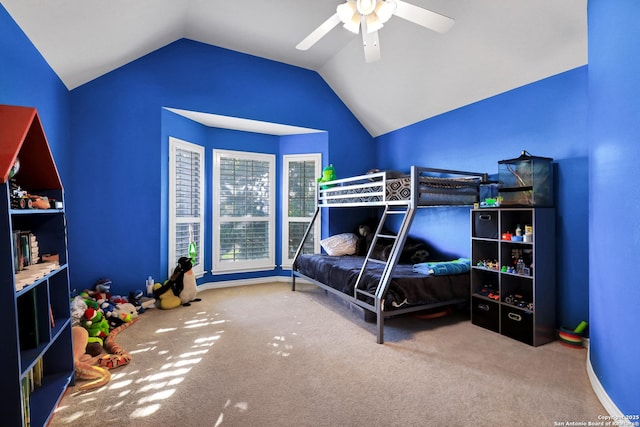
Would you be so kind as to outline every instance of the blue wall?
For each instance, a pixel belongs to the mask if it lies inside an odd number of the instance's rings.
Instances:
[[[316,73],[192,42],[179,41],[69,93],[32,44],[0,4],[0,103],[37,107],[67,192],[72,286],[80,288],[92,285],[97,276],[110,275],[120,290],[141,287],[145,276],[163,277],[166,273],[167,141],[169,134],[212,147],[219,133],[170,114],[161,107],[175,107],[327,130],[324,140],[312,142],[341,175],[364,172],[371,167],[406,169],[410,164],[496,172],[498,160],[517,156],[521,148],[537,155],[553,157],[557,161],[558,269],[559,323],[573,325],[589,315],[592,367],[615,404],[626,414],[640,414],[636,393],[640,382],[637,330],[640,319],[639,265],[634,258],[640,242],[638,188],[633,177],[640,151],[640,125],[639,37],[640,4],[631,0],[589,1],[589,66],[573,70],[376,138],[377,150],[370,150],[371,138]],[[463,254],[469,253],[467,212],[421,211],[414,231],[432,241],[442,253]],[[276,149],[281,154],[295,152],[295,143],[283,138]]]
[[[640,415],[640,375],[638,327],[640,323],[640,264],[637,260],[640,249],[640,187],[636,182],[640,152],[640,42],[640,2],[632,0],[590,0],[589,5],[589,77],[590,99],[589,125],[590,135],[590,257],[591,261],[590,288],[591,362],[599,381],[622,412],[631,415]]]
[[[0,104],[17,105],[37,108],[46,135],[60,175],[65,190],[69,190],[71,183],[68,178],[67,153],[69,134],[69,101],[67,89],[19,27],[15,23],[4,7],[0,3]]]
[[[324,140],[298,143],[319,152],[329,153],[323,161],[332,162],[343,174],[359,173],[369,168],[376,153],[370,150],[372,138],[317,73],[275,62],[187,40],[180,40],[71,91],[71,139],[74,149],[70,154],[74,191],[69,199],[69,247],[76,265],[71,277],[78,288],[91,287],[98,277],[106,276],[113,280],[112,292],[116,293],[142,287],[147,275],[163,281],[167,275],[166,251],[168,135],[201,144],[207,148],[206,157],[209,163],[212,147],[279,154],[293,153],[291,140],[285,140],[282,150],[279,137],[219,129],[206,129],[167,112],[163,106],[326,130]],[[243,275],[205,277],[198,282],[273,274],[268,272]],[[366,153],[355,160],[346,158],[347,140],[348,148]],[[205,236],[210,240],[211,230],[205,230]]]
[[[581,67],[476,103],[376,138],[380,167],[405,170],[412,164],[424,166],[483,172],[498,174],[498,160],[518,157],[523,148],[534,155],[552,157],[556,161],[557,190],[555,195],[557,212],[557,318],[558,324],[573,326],[589,317],[588,280],[588,179],[587,112],[588,108],[587,67]],[[412,229],[413,234],[432,242],[437,253],[469,257],[470,245],[469,210],[444,208],[419,211]]]

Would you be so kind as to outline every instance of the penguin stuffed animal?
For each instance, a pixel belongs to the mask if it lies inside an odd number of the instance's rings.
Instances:
[[[170,278],[162,286],[154,287],[154,297],[159,300],[163,294],[168,291],[171,290],[174,296],[180,298],[180,303],[184,306],[191,306],[190,302],[201,301],[201,298],[196,298],[197,288],[195,276],[192,270],[192,265],[191,258],[187,257],[182,257],[178,259],[178,264]]]
[[[176,269],[180,268],[181,272],[178,276],[175,282],[174,293],[175,295],[180,297],[183,306],[190,306],[192,302],[201,301],[201,299],[196,297],[198,291],[197,288],[195,276],[192,269],[192,263],[191,258],[185,257],[181,257],[178,262],[178,266]]]

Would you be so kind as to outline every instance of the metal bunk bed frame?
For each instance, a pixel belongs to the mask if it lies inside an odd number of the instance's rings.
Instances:
[[[384,344],[384,318],[432,308],[466,302],[466,300],[452,300],[425,305],[414,306],[386,311],[384,305],[384,298],[390,284],[394,269],[398,263],[417,209],[422,206],[418,205],[420,177],[423,172],[446,174],[455,174],[481,177],[485,182],[488,174],[412,166],[410,175],[411,179],[410,197],[403,200],[388,200],[386,189],[387,185],[386,173],[381,172],[341,179],[323,183],[317,187],[317,205],[311,221],[307,228],[294,257],[292,268],[292,291],[296,291],[296,277],[302,278],[329,292],[330,292],[375,314],[376,318],[376,341],[380,344]],[[383,209],[380,219],[357,279],[352,295],[344,293],[297,271],[297,262],[321,209],[334,207],[378,207]],[[384,264],[384,268],[374,294],[360,288],[361,279],[370,263]],[[378,239],[386,239],[393,241],[387,262],[381,261],[372,257]],[[397,235],[382,234],[387,219],[397,215],[403,215]],[[370,201],[351,202],[352,194],[342,190],[346,187],[366,192],[360,193]],[[370,303],[367,299],[373,299],[374,303]]]

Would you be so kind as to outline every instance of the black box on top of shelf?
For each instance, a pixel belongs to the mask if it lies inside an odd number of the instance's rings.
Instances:
[[[524,150],[518,158],[498,161],[500,186],[499,193],[501,206],[548,207],[552,207],[554,202],[554,183],[552,158],[533,156]]]
[[[498,211],[473,211],[473,237],[494,239],[498,238]]]

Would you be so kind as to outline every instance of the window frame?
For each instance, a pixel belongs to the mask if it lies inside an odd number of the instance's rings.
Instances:
[[[200,190],[200,194],[204,197],[206,189],[205,186],[205,150],[203,146],[169,136],[169,193],[168,202],[169,206],[168,237],[168,278],[172,274],[176,266],[176,235],[178,223],[188,223],[199,222],[199,231],[198,240],[201,244],[197,247],[200,262],[192,267],[192,269],[196,277],[200,277],[204,275],[204,261],[206,253],[204,241],[205,227],[205,200],[200,200],[199,216],[199,220],[193,221],[198,217],[185,217],[177,218],[176,213],[176,153],[178,149],[193,152],[199,154],[200,158],[199,182]]]
[[[276,223],[276,200],[277,196],[276,189],[276,158],[274,154],[218,149],[213,149],[212,196],[212,274],[224,274],[271,270],[275,269]],[[220,216],[220,189],[218,185],[220,181],[220,161],[222,157],[229,157],[241,159],[268,162],[269,168],[269,215],[265,217],[244,217],[239,220]],[[241,261],[220,261],[221,246],[220,239],[220,229],[222,221],[238,221],[245,220],[248,218],[255,218],[255,221],[264,221],[268,223],[268,241],[267,258]]]
[[[315,161],[315,176],[320,178],[322,170],[322,157],[321,153],[310,153],[308,154],[299,154],[283,155],[282,168],[282,186],[283,190],[282,195],[282,242],[281,267],[284,269],[292,269],[293,258],[289,258],[289,224],[292,222],[305,222],[310,223],[314,216],[304,217],[291,217],[288,215],[289,209],[289,178],[288,174],[289,170],[289,164],[293,162]],[[319,213],[314,224],[313,232],[314,239],[313,243],[314,253],[320,253],[321,213]],[[314,213],[317,206],[317,200],[314,200]]]

